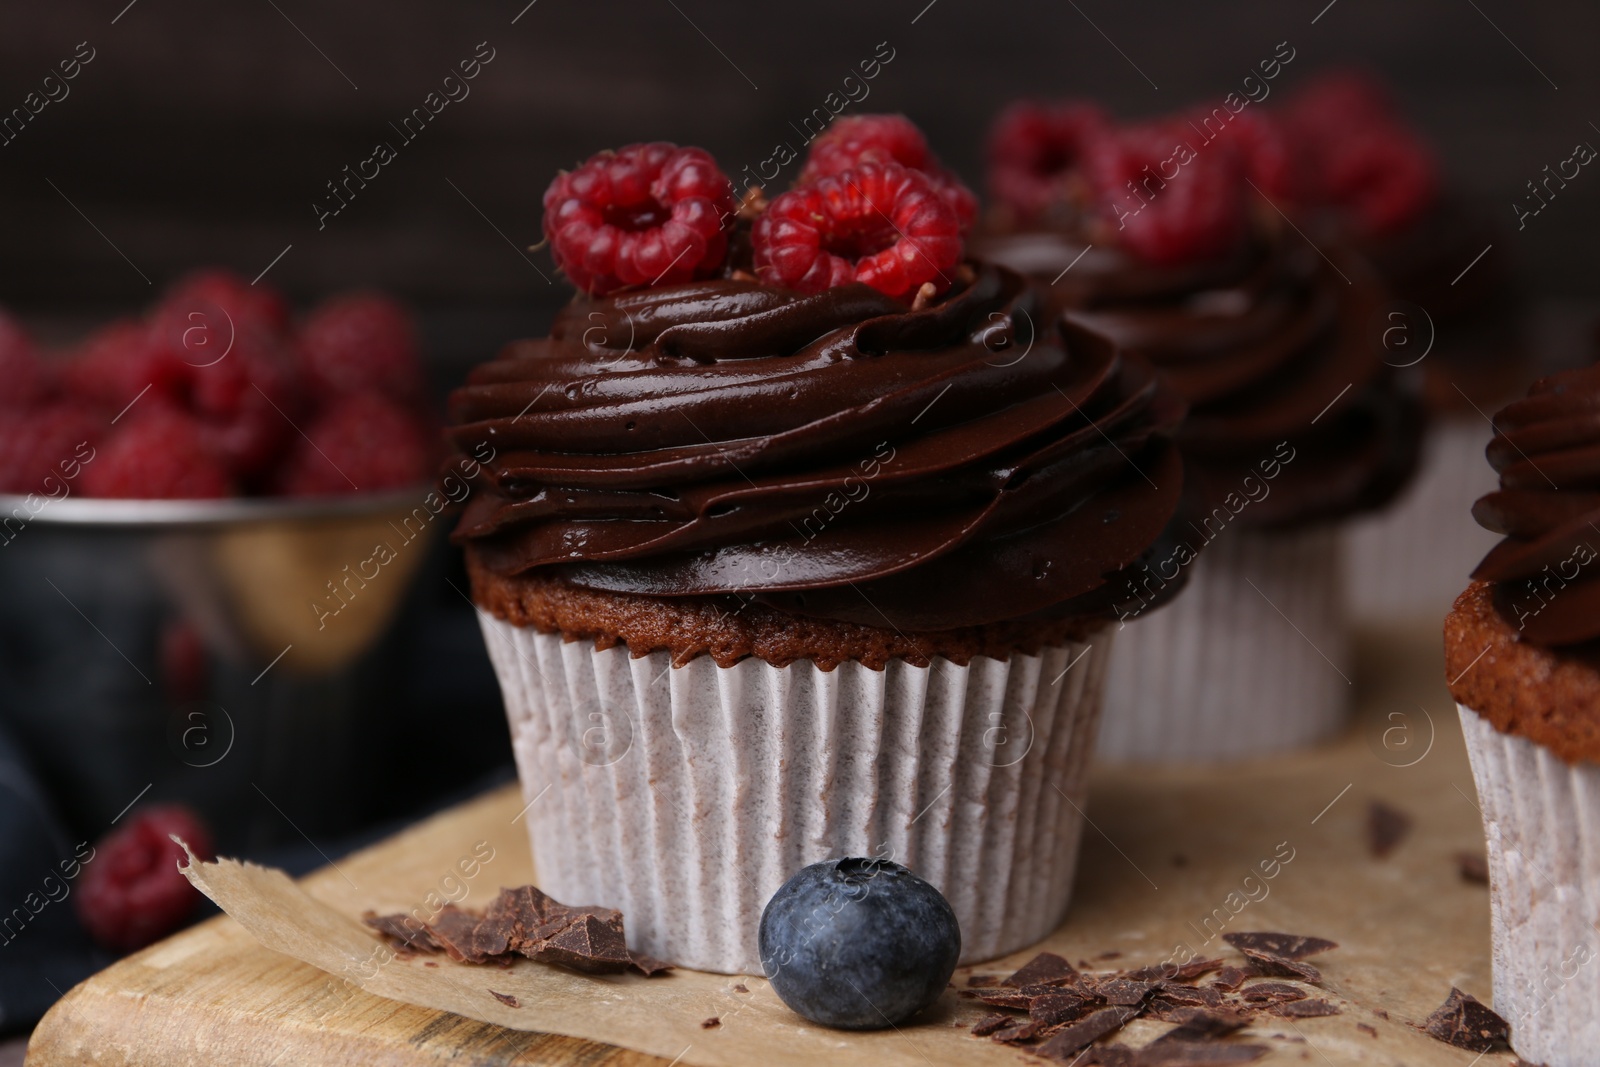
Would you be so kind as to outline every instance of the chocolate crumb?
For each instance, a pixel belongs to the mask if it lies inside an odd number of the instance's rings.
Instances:
[[[1287,1018],[1313,1018],[1333,1016],[1342,1013],[1338,1007],[1327,1000],[1318,998],[1286,1002],[1275,1002],[1269,1005],[1267,1010],[1270,1014]]]
[[[1384,1009],[1378,1008],[1371,1009],[1373,1015],[1384,1020],[1389,1020],[1390,1017],[1388,1012]]]
[[[1286,960],[1298,961],[1339,947],[1337,943],[1323,938],[1272,932],[1238,932],[1222,934],[1226,942],[1247,955],[1263,955]]]
[[[1051,952],[1042,952],[1020,968],[1010,976],[1001,980],[1000,985],[1018,987],[1074,980],[1079,972],[1064,958]]]
[[[1357,1023],[1356,1028],[1374,1038],[1378,1038],[1378,1032],[1376,1028],[1366,1023]]]
[[[702,1021],[700,1025],[702,1029],[714,1029],[721,1026],[721,1021],[719,1017],[710,1017]]]
[[[1463,881],[1477,884],[1488,885],[1490,880],[1486,857],[1479,853],[1462,851],[1456,855],[1460,877]]]
[[[1428,1017],[1423,1026],[1425,1032],[1439,1040],[1457,1047],[1476,1052],[1487,1052],[1502,1044],[1509,1044],[1509,1024],[1500,1016],[1470,995],[1453,986],[1446,1001]]]
[[[1121,958],[1124,954],[1119,950],[1108,950],[1099,954],[1096,958],[1098,960],[1112,960]]]
[[[520,1008],[520,1002],[514,995],[498,992],[490,988],[488,991],[495,999],[508,1006],[514,1008]]]
[[[1408,814],[1381,801],[1372,801],[1369,806],[1367,824],[1369,849],[1374,857],[1381,859],[1389,856],[1411,830],[1413,821]]]
[[[433,968],[437,968],[438,965],[436,961],[428,960],[429,961],[424,961],[423,966]]]
[[[971,1027],[970,1031],[972,1035],[981,1037],[990,1035],[1013,1022],[1014,1017],[1003,1013],[991,1013],[983,1017]]]
[[[733,991],[737,993],[745,994],[749,993],[749,989],[742,983],[738,983],[733,986]]]

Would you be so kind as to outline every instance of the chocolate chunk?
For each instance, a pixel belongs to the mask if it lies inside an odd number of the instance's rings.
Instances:
[[[991,1036],[994,1041],[1009,1044],[1020,1044],[1033,1041],[1046,1028],[1037,1022],[1030,1020],[1019,1020],[995,1032]]]
[[[1132,1067],[1208,1067],[1252,1062],[1270,1052],[1269,1046],[1205,1041],[1157,1041],[1139,1051]]]
[[[1011,989],[973,989],[961,991],[959,995],[965,998],[976,1000],[992,1006],[1028,1010],[1034,998],[1033,994]]]
[[[1139,968],[1123,972],[1120,977],[1131,980],[1144,981],[1191,981],[1205,974],[1223,967],[1223,960],[1206,958],[1193,960],[1181,965],[1169,962]]]
[[[1005,986],[1021,987],[1030,985],[1051,984],[1074,980],[1079,972],[1064,958],[1051,952],[1042,952],[1000,983]]]
[[[1090,1065],[1094,1067],[1134,1067],[1138,1062],[1139,1053],[1131,1047],[1120,1044],[1111,1044],[1102,1046],[1093,1046],[1084,1051],[1076,1062],[1079,1067]]]
[[[629,967],[647,977],[653,977],[658,974],[666,973],[674,969],[674,965],[644,954],[629,951]],[[748,989],[743,984],[734,985],[734,991],[747,993]]]
[[[1503,1018],[1474,998],[1453,987],[1446,1001],[1426,1019],[1423,1028],[1427,1034],[1454,1046],[1479,1053],[1493,1050],[1497,1045],[1509,1043],[1509,1025]]]
[[[1339,947],[1337,943],[1323,938],[1272,932],[1240,932],[1223,934],[1225,941],[1247,955],[1265,955],[1281,959],[1298,961]]]
[[[587,973],[614,973],[625,969],[630,965],[620,915],[612,911],[609,916],[583,913],[571,917],[559,928],[539,942],[523,947],[521,951],[532,959],[555,963]]]
[[[1105,979],[1094,984],[1094,990],[1107,1004],[1117,1006],[1135,1006],[1143,1002],[1152,991],[1157,988],[1157,983],[1124,979]]]
[[[1356,1028],[1374,1038],[1378,1038],[1378,1032],[1376,1028],[1366,1023],[1357,1023]]]
[[[371,909],[362,914],[363,922],[375,930],[395,947],[414,952],[428,953],[442,951],[442,946],[434,940],[425,924],[409,915],[399,914],[379,916]]]
[[[975,1036],[983,1037],[991,1035],[1002,1028],[1012,1024],[1015,1017],[1004,1013],[993,1013],[985,1016],[972,1026],[970,1032]]]
[[[1461,879],[1466,882],[1487,885],[1490,881],[1486,857],[1480,853],[1462,851],[1456,854],[1456,858]]]
[[[1305,999],[1288,1002],[1274,1002],[1268,1005],[1267,1010],[1270,1014],[1287,1018],[1311,1018],[1333,1016],[1341,1013],[1339,1008],[1327,1000],[1319,999]]]
[[[721,1021],[719,1017],[710,1017],[702,1021],[700,1025],[702,1029],[714,1029],[721,1026]]]
[[[1180,1024],[1172,1030],[1158,1038],[1156,1043],[1175,1041],[1204,1041],[1223,1037],[1247,1026],[1251,1021],[1250,1015],[1230,1009],[1215,1010],[1189,1007],[1177,1009],[1168,1016],[1168,1020]]]
[[[1409,815],[1381,801],[1373,801],[1369,806],[1367,823],[1368,841],[1372,855],[1381,859],[1387,857],[1411,831],[1413,821]]]
[[[1137,1009],[1124,1006],[1113,1006],[1100,1009],[1054,1033],[1037,1050],[1040,1055],[1068,1062],[1087,1046],[1117,1030],[1139,1014]]]
[[[463,910],[452,904],[447,904],[429,924],[429,932],[451,958],[459,962],[482,963],[505,952],[507,948],[505,934],[494,924],[486,922],[476,913]]]
[[[512,1008],[520,1008],[520,1002],[514,995],[502,993],[489,989],[488,991],[494,998]]]
[[[1211,984],[1212,988],[1230,991],[1237,990],[1250,975],[1244,970],[1236,966],[1228,965],[1221,968],[1216,979]]]
[[[1254,1003],[1284,1002],[1302,1000],[1310,995],[1299,987],[1284,982],[1260,981],[1245,987],[1240,994],[1241,999],[1247,1002]]]
[[[1052,992],[1034,997],[1028,1009],[1031,1018],[1044,1026],[1054,1026],[1073,1022],[1084,1016],[1091,1008],[1093,1002],[1083,996],[1071,993]]]

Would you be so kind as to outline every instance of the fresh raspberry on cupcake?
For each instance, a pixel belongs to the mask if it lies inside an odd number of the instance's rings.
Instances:
[[[977,199],[958,176],[943,166],[931,151],[921,130],[902,114],[870,114],[840,117],[812,142],[799,177],[799,185],[852,170],[866,163],[896,163],[925,174],[942,197],[956,213],[964,232],[972,226],[977,213]]]

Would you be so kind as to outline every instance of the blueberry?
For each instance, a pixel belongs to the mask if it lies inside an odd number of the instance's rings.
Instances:
[[[812,864],[793,876],[770,899],[760,921],[759,944],[764,970],[781,999],[795,1012],[815,1022],[840,1029],[867,1030],[896,1025],[935,1002],[947,986],[960,954],[960,930],[952,909],[939,891],[903,866],[884,860],[849,858]]]

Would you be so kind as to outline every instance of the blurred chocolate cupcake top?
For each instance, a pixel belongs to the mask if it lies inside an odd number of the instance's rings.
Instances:
[[[1085,328],[1049,326],[1028,283],[1011,270],[961,258],[972,195],[936,163],[909,122],[865,119],[838,123],[815,145],[802,182],[770,203],[733,204],[726,181],[700,150],[646,144],[602,155],[558,180],[546,202],[546,232],[559,265],[586,291],[559,315],[549,338],[519,341],[473,372],[451,400],[454,439],[465,454],[491,449],[456,533],[479,565],[504,578],[549,577],[583,590],[668,598],[722,598],[818,619],[930,632],[1012,620],[1097,619],[1135,597],[1133,581],[1145,562],[1170,549],[1166,531],[1178,522],[1184,469],[1171,439],[1184,407],[1145,364]]]
[[[1404,484],[1415,466],[1422,419],[1416,402],[1400,385],[1372,331],[1379,308],[1374,281],[1359,259],[1333,251],[1332,261],[1289,228],[1261,196],[1289,186],[1285,139],[1272,121],[1246,109],[1226,119],[1198,115],[1119,129],[1087,104],[1020,104],[997,119],[990,147],[990,184],[998,202],[977,242],[976,251],[1033,277],[1048,311],[1094,329],[1149,358],[1191,405],[1179,441],[1191,470],[1212,504],[1226,504],[1241,523],[1258,527],[1298,526],[1381,506]]]
[[[1560,373],[1536,382],[1525,397],[1504,408],[1495,417],[1496,436],[1486,451],[1500,478],[1500,488],[1477,501],[1472,512],[1481,526],[1505,536],[1477,567],[1472,577],[1493,583],[1496,610],[1530,643],[1553,648],[1583,645],[1600,639],[1600,369],[1600,365]]]

